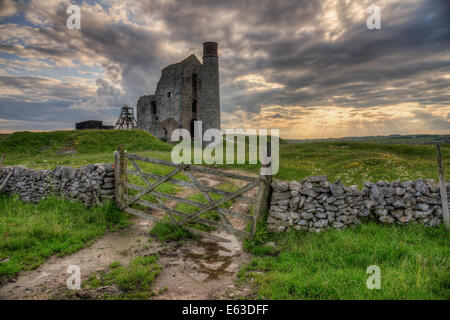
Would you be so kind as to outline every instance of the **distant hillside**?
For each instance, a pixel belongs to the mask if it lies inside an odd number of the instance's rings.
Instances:
[[[391,144],[425,144],[446,143],[450,143],[450,135],[390,135],[388,136],[377,136],[355,137],[328,138],[326,139],[286,139],[288,142],[293,143],[321,142],[345,141],[362,142],[384,143]]]
[[[128,151],[147,151],[151,150],[170,151],[172,146],[163,142],[152,135],[142,130],[132,130],[128,131],[118,130],[82,130],[76,131],[33,132],[16,132],[10,135],[4,136],[0,139],[0,153],[11,154],[66,154],[71,153],[86,154],[112,152],[117,149],[118,145],[123,144]]]

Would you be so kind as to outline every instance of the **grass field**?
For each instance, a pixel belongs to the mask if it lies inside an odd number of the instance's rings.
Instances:
[[[72,203],[65,200],[54,198],[44,200],[37,204],[25,203],[17,199],[4,196],[0,196],[0,262],[0,280],[13,276],[21,271],[35,268],[53,254],[64,255],[72,253],[88,245],[97,237],[103,234],[108,230],[116,229],[127,225],[126,216],[111,203],[88,209],[81,203]]]
[[[299,179],[316,174],[325,174],[332,180],[340,178],[347,185],[356,184],[361,185],[366,181],[387,180],[391,181],[424,178],[437,178],[436,150],[433,145],[388,144],[360,142],[337,142],[285,143],[280,144],[280,167],[276,178],[286,180]],[[67,131],[36,133],[22,132],[9,135],[0,142],[0,153],[6,153],[5,165],[22,165],[35,168],[52,168],[58,165],[73,166],[81,166],[93,163],[113,162],[113,153],[121,143],[127,151],[162,159],[170,160],[171,145],[162,142],[142,130],[122,131],[88,130],[86,131]],[[450,144],[442,144],[443,159],[445,168],[450,168]],[[258,172],[259,165],[250,165],[223,165],[223,167],[231,167],[252,172]],[[75,154],[57,154],[58,150],[63,150],[65,146],[69,146],[78,152]],[[446,169],[447,181],[450,174],[450,169]]]
[[[443,229],[427,229],[420,226],[403,227],[368,224],[352,229],[314,234],[306,232],[294,232],[278,235],[268,235],[261,232],[253,242],[247,244],[247,249],[257,256],[240,273],[241,280],[254,286],[254,298],[285,299],[450,299],[450,246],[449,233]],[[88,209],[80,205],[54,199],[33,205],[2,197],[0,201],[0,237],[0,261],[10,259],[0,264],[0,276],[11,276],[22,270],[34,268],[52,254],[66,254],[78,250],[111,227],[121,226],[125,223],[118,211],[108,206]],[[419,145],[332,141],[326,142],[284,143],[280,145],[280,169],[276,178],[286,180],[301,179],[310,175],[325,174],[331,180],[339,178],[347,185],[379,180],[400,181],[422,178],[437,178],[436,152],[434,145]],[[127,151],[170,161],[170,146],[139,130],[127,132],[95,131],[71,131],[48,133],[19,133],[0,137],[0,153],[6,153],[5,164],[41,168],[52,168],[58,165],[76,166],[113,161],[113,153],[121,143]],[[367,290],[366,284],[368,265],[380,266],[382,279],[381,290]],[[162,225],[154,233],[163,240],[177,240],[187,236],[181,231],[167,230],[167,226]],[[111,275],[103,275],[106,282],[117,282],[122,275],[133,272],[121,266],[117,271],[111,270]],[[444,144],[442,148],[447,180],[450,175],[450,144]],[[143,169],[162,175],[169,172],[170,168],[142,163]],[[224,166],[250,172],[258,172],[258,165]],[[162,184],[158,190],[173,194],[181,190],[172,185]],[[190,199],[203,202],[205,197],[195,193]],[[130,182],[144,186],[144,182],[135,177]],[[275,242],[278,250],[264,244],[271,241]],[[181,205],[178,209],[188,212],[193,208]],[[148,276],[150,285],[152,275],[142,273],[142,280]],[[135,271],[139,273],[141,263],[137,262]],[[71,154],[59,154],[68,150],[77,151]],[[187,179],[185,175],[179,174],[176,179]],[[5,238],[7,226],[11,229]]]
[[[17,132],[0,139],[0,152],[6,155],[4,165],[21,165],[29,167],[44,169],[53,168],[58,165],[65,166],[73,166],[78,167],[94,163],[108,163],[113,162],[113,154],[120,144],[124,145],[126,150],[134,152],[146,151],[154,157],[170,159],[170,151],[172,146],[157,139],[153,136],[141,130],[132,130],[127,132],[120,130],[85,130],[79,131],[31,132]]]
[[[316,234],[305,232],[294,232],[271,236],[265,241],[275,241],[279,252],[268,251],[258,245],[250,247],[250,251],[263,255],[254,259],[240,271],[241,280],[252,284],[255,290],[255,298],[274,299],[450,299],[450,234],[445,228],[427,228],[420,225],[402,226],[390,226],[371,223],[340,231],[332,231]],[[365,273],[370,265],[379,266],[381,275],[381,289],[368,290],[366,283],[369,274]]]
[[[370,142],[386,144],[425,144],[446,143],[450,143],[450,134],[443,134],[439,135],[427,134],[429,135],[421,134],[416,135],[399,135],[377,136],[353,137],[330,138],[326,139],[318,139],[302,140],[290,139],[287,141],[294,143],[317,142],[334,142],[339,141],[362,142]]]
[[[129,150],[138,151],[153,150],[151,149],[170,151],[172,146],[163,142],[142,130],[133,130],[129,131],[115,130],[70,130],[66,131],[40,132],[16,132],[2,139],[0,145],[0,153],[13,154],[27,154],[31,155],[42,154],[48,155],[58,153],[65,151],[74,150],[81,154],[99,154],[116,150],[119,144],[125,144]]]
[[[353,142],[315,142],[311,143],[285,143],[280,145],[280,162],[279,171],[275,178],[285,180],[302,179],[311,175],[327,175],[330,181],[341,179],[345,185],[357,184],[361,186],[363,182],[375,182],[381,180],[393,181],[398,180],[402,181],[423,178],[438,179],[438,173],[436,157],[436,147],[432,145],[382,144],[378,143]],[[450,168],[450,144],[442,144],[444,168]],[[254,165],[243,165],[242,169],[258,172],[258,167]],[[450,176],[450,169],[446,170],[447,181]]]

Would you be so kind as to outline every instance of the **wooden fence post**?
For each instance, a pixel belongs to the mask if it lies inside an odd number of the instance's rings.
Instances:
[[[114,155],[115,155],[115,195],[117,207],[121,208],[124,202],[124,191],[125,193],[124,187],[126,180],[126,161],[124,149],[122,145],[120,145]]]
[[[115,199],[117,207],[120,207],[121,203],[120,202],[120,184],[121,186],[120,177],[120,145],[117,150],[114,152],[115,176]]]
[[[437,161],[439,173],[440,190],[442,209],[443,215],[443,219],[446,226],[448,229],[450,226],[450,222],[448,205],[448,201],[445,181],[443,164],[442,163],[442,159],[441,146],[442,145],[438,144],[436,145],[437,151]]]
[[[0,185],[0,192],[4,189],[6,185],[14,170],[15,169],[11,168],[11,171],[6,175],[4,179]],[[0,157],[0,169],[3,168],[3,161],[5,157],[5,154],[2,154]]]
[[[121,172],[122,176],[121,177],[122,187],[121,192],[122,200],[122,205],[126,202],[125,195],[127,193],[127,189],[126,184],[128,182],[127,167],[127,158],[125,153],[126,151],[122,145],[121,148]]]
[[[260,179],[255,209],[254,220],[252,221],[252,225],[251,236],[254,236],[258,222],[261,218],[263,214],[269,210],[271,193],[272,176],[271,164],[270,162],[266,164],[262,164],[267,162],[267,159],[261,159],[261,166],[269,169],[271,174],[265,175],[260,174]],[[271,148],[270,141],[267,142],[266,152],[262,152],[263,156],[271,154]]]

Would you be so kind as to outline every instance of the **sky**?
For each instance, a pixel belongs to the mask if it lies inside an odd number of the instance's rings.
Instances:
[[[201,60],[203,41],[219,42],[219,58],[222,128],[278,128],[282,138],[306,139],[351,136],[450,133],[450,59],[449,6],[446,0],[144,0],[71,1],[59,0],[0,0],[0,132],[73,129],[76,122],[92,119],[103,120],[105,124],[114,124],[123,103],[134,107],[140,96],[154,93],[162,68],[182,60],[193,53]],[[72,4],[79,5],[81,12],[81,29],[69,30],[66,25],[67,9]],[[381,29],[368,29],[366,22],[370,15],[366,10],[371,4],[380,7]]]

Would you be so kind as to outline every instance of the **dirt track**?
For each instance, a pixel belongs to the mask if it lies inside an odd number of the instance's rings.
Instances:
[[[91,274],[107,269],[112,262],[119,261],[126,265],[133,257],[158,253],[160,257],[159,262],[163,267],[162,272],[157,278],[152,289],[156,292],[163,288],[168,288],[165,292],[155,297],[155,299],[230,299],[239,295],[246,296],[250,290],[246,288],[235,288],[236,274],[241,264],[249,260],[249,256],[243,252],[241,243],[232,236],[224,232],[215,234],[231,241],[227,243],[189,240],[182,243],[161,243],[157,241],[148,241],[149,233],[153,223],[140,218],[131,218],[132,225],[120,231],[108,233],[95,241],[92,245],[65,257],[52,257],[35,270],[23,272],[12,282],[6,283],[0,286],[0,299],[60,299],[65,298],[68,291],[66,280],[71,276],[67,272],[68,265],[76,265],[80,267],[82,282]],[[101,296],[107,290],[117,291],[117,288],[103,288],[98,291],[90,292],[79,291],[74,297],[95,299]],[[204,184],[213,186],[225,182],[223,178],[199,175],[198,179]],[[238,201],[233,204],[234,209],[246,210],[246,204]],[[185,191],[179,194],[185,196],[189,193]]]

